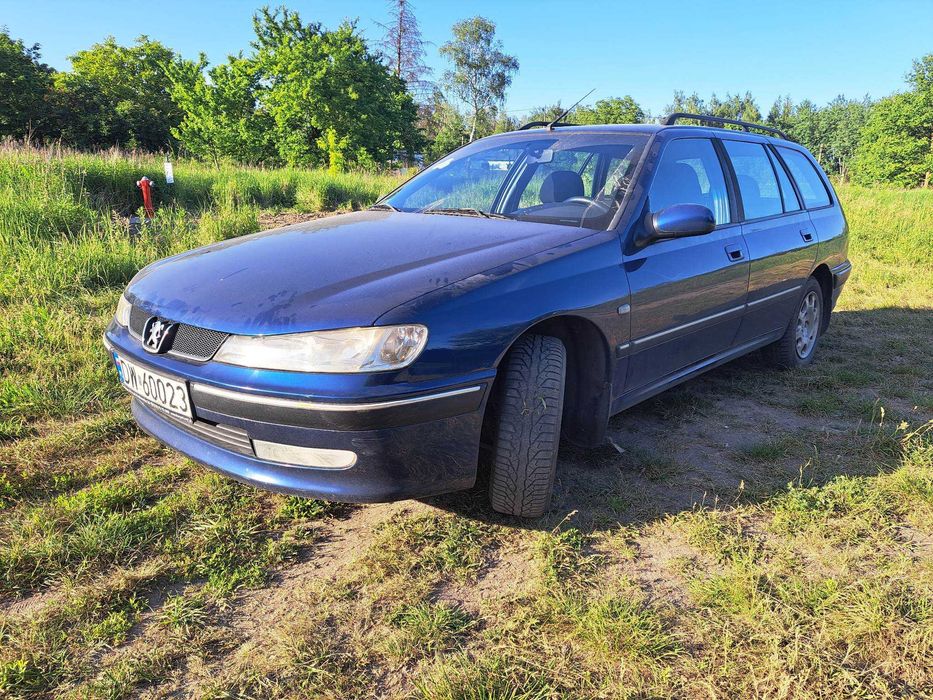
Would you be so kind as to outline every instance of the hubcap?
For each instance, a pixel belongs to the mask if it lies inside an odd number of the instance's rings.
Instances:
[[[806,359],[812,353],[818,335],[820,316],[820,301],[817,292],[811,290],[804,298],[799,310],[796,325],[796,351],[799,358]]]

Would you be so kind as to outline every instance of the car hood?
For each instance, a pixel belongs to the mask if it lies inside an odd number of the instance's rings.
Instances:
[[[488,269],[593,234],[590,230],[565,226],[442,215],[365,211],[322,219],[234,239],[177,255],[145,267],[128,286],[127,297],[150,313],[194,325],[236,334],[271,334],[370,325],[390,308]]]

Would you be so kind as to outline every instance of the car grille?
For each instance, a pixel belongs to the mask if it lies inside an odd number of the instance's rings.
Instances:
[[[134,335],[141,337],[147,320],[152,315],[139,307],[134,305],[131,309],[129,326]]]
[[[220,447],[245,455],[254,456],[254,452],[251,441],[245,430],[232,426],[214,423],[203,419],[197,419],[193,422],[186,421],[164,411],[160,411],[160,415],[164,416],[175,425],[187,432],[192,434]]]
[[[167,354],[182,358],[203,361],[210,359],[217,351],[228,336],[227,333],[180,323]],[[140,307],[134,305],[131,310],[129,327],[132,334],[141,340],[147,320],[153,315]]]
[[[207,360],[215,354],[229,334],[221,332],[197,327],[186,324],[180,324],[173,341],[170,351],[172,353],[199,360]]]

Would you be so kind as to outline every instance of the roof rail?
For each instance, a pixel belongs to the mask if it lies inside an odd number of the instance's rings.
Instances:
[[[745,131],[758,130],[774,134],[785,140],[791,140],[786,133],[776,128],[744,121],[707,115],[696,114],[680,112],[670,114],[663,122],[663,125],[674,125],[678,119],[692,119],[713,124],[725,125],[727,124],[739,126]]]
[[[575,124],[566,123],[560,122],[556,123],[545,121],[532,121],[523,125],[517,129],[519,131],[542,127],[563,127],[578,126]]]

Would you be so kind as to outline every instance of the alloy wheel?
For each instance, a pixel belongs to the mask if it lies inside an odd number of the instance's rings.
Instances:
[[[815,346],[819,330],[820,314],[820,300],[816,291],[810,290],[804,298],[799,309],[796,324],[795,346],[798,357],[802,359],[808,358]]]

